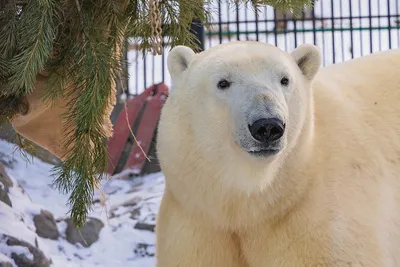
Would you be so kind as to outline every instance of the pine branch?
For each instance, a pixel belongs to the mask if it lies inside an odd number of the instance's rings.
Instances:
[[[53,50],[53,42],[55,37],[53,15],[55,0],[41,0],[39,1],[30,1],[24,10],[22,17],[16,28],[17,36],[17,40],[19,53],[12,58],[11,63],[11,75],[8,83],[10,87],[6,94],[10,95],[21,95],[29,93],[33,88],[38,72],[42,71],[47,61]]]
[[[106,18],[86,7],[83,3],[79,8],[81,22],[84,26],[80,40],[71,51],[77,59],[69,69],[70,75],[74,80],[70,81],[73,85],[74,90],[66,93],[66,97],[70,99],[68,104],[71,108],[66,116],[65,131],[68,137],[64,145],[71,148],[64,163],[55,169],[58,176],[54,183],[54,187],[67,192],[72,191],[69,201],[71,208],[71,215],[77,225],[81,225],[86,222],[86,215],[91,206],[94,189],[102,177],[107,161],[106,143],[107,139],[103,129],[104,117],[113,84],[117,80],[120,63],[116,48],[116,41],[123,41],[125,21],[112,4],[107,6],[112,12],[111,20]],[[107,39],[101,30],[108,27],[109,31]],[[98,27],[99,23],[104,23],[103,27]],[[100,175],[96,179],[95,175]]]
[[[0,13],[0,40],[3,40],[0,43],[0,58],[4,59],[8,59],[12,57],[16,50],[17,46],[17,39],[16,34],[18,22],[19,14],[19,8],[15,0],[10,0],[3,3]]]

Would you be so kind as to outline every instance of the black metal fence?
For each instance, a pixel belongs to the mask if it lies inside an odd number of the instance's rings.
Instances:
[[[304,11],[300,17],[295,18],[289,13],[285,13],[267,6],[256,13],[250,5],[228,5],[224,0],[213,1],[213,5],[205,8],[210,8],[213,15],[211,24],[205,29],[204,40],[204,49],[223,43],[236,40],[254,40],[273,44],[289,52],[302,43],[312,43],[321,48],[324,66],[376,52],[400,47],[400,0],[316,0],[313,8]],[[130,45],[131,49],[128,52],[129,72],[130,78],[128,82],[129,93],[134,95],[140,93],[149,85],[163,81],[170,86],[170,78],[166,66],[166,58],[171,47],[164,47],[164,54],[156,57],[149,53],[144,55],[134,50],[134,45]]]

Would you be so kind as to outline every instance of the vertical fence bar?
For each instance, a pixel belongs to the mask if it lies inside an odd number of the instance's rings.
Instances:
[[[235,5],[236,9],[236,38],[238,42],[240,39],[240,24],[239,17],[240,19],[239,14],[239,5],[236,1]]]
[[[204,30],[203,23],[198,19],[194,19],[191,24],[191,32],[195,35],[196,39],[197,50],[199,51],[203,51],[205,46],[204,45]]]
[[[390,0],[387,0],[387,10],[388,26],[389,30],[388,31],[388,37],[389,49],[393,48],[392,47],[392,43],[391,45],[392,40],[391,35],[391,13],[390,4]]]
[[[249,24],[248,19],[248,7],[246,3],[245,8],[245,22],[244,20],[245,26],[245,32],[246,40],[249,40],[249,35],[248,22]]]
[[[129,79],[128,70],[129,66],[128,59],[128,54],[129,46],[128,39],[125,38],[124,42],[123,51],[122,73],[122,77],[124,86],[123,87],[125,88],[122,88],[123,93],[127,96],[130,94],[129,87]]]
[[[256,37],[256,41],[259,41],[259,30],[258,23],[259,25],[258,15],[259,17],[259,12],[256,8],[255,13],[255,25]]]
[[[369,29],[370,45],[370,53],[374,52],[373,51],[373,42],[372,25],[372,5],[371,0],[368,0],[368,4],[369,16],[368,15],[369,23]]]
[[[354,46],[353,29],[353,21],[352,0],[349,0],[349,10],[350,26],[350,49],[351,57],[353,60],[354,56]]]
[[[293,18],[293,22],[294,26],[293,30],[294,32],[294,46],[296,47],[298,46],[298,42],[297,35],[298,34],[297,27],[297,19],[295,18]]]
[[[265,33],[264,31],[265,35],[265,39],[267,43],[269,43],[268,38],[268,31],[269,33],[268,26],[268,17],[267,8],[268,7],[264,6],[264,17]]]
[[[219,43],[222,43],[222,23],[221,6],[221,0],[218,0],[218,29]]]
[[[398,25],[397,23],[397,29],[398,29],[397,31],[398,47],[400,47],[400,30],[398,28],[400,26],[400,15],[399,17],[400,11],[400,6],[399,1],[396,1],[396,18]]]
[[[273,12],[274,10],[274,36],[275,46],[278,46],[278,41],[277,34],[278,36],[277,29],[278,26],[276,25],[278,24],[276,11],[278,10],[274,9]]]
[[[335,21],[334,4],[334,0],[331,0],[331,24],[332,46],[332,60],[333,64],[336,63],[335,39]]]

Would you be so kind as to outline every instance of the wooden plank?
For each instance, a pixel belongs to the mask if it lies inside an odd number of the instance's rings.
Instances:
[[[130,135],[131,135],[126,118],[125,106],[119,114],[116,121],[114,125],[113,136],[109,139],[108,144],[108,164],[107,173],[112,175],[119,161],[125,146]],[[126,108],[128,115],[128,121],[131,128],[132,128],[135,121],[143,106],[147,99],[152,93],[154,89],[154,85],[143,92],[143,93],[133,98],[126,101]]]
[[[153,139],[155,130],[158,123],[161,112],[162,107],[166,100],[168,95],[168,88],[165,84],[161,83],[161,84],[156,85],[156,91],[154,96],[150,96],[147,103],[146,108],[142,116],[140,124],[137,132],[136,137],[141,147],[141,149],[136,142],[134,143],[132,149],[125,165],[124,169],[128,169],[132,170],[134,174],[140,174],[147,159],[143,152],[147,155],[149,151],[150,146]]]

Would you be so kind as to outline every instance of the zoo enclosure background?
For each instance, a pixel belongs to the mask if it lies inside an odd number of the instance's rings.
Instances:
[[[314,7],[303,11],[302,15],[296,19],[289,13],[284,13],[269,6],[261,8],[258,14],[254,12],[250,4],[237,6],[233,4],[229,5],[223,0],[213,0],[211,6],[207,6],[212,12],[211,22],[208,28],[204,28],[204,50],[218,44],[238,40],[251,40],[269,43],[289,52],[302,43],[312,43],[320,47],[324,66],[358,57],[372,53],[389,49],[400,48],[400,0],[318,0],[314,2]],[[141,93],[144,89],[153,84],[163,82],[170,86],[170,79],[166,64],[166,60],[170,47],[166,42],[164,46],[162,55],[154,56],[150,53],[141,53],[136,50],[136,44],[129,41],[126,55],[129,78],[123,89],[128,95],[133,96]]]

